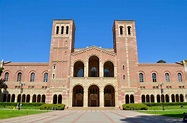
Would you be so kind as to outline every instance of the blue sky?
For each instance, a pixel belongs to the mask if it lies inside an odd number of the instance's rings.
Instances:
[[[51,37],[52,21],[54,19],[74,19],[76,26],[75,48],[82,48],[93,45],[100,46],[104,48],[112,48],[113,46],[112,26],[114,20],[136,20],[136,30],[138,50],[138,58],[140,63],[154,63],[161,59],[162,59],[169,63],[173,63],[187,58],[187,1],[185,0],[0,0],[0,60],[3,59],[6,61],[10,60],[13,62],[49,62],[49,53]]]

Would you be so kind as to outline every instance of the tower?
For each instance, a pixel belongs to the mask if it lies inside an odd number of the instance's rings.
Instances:
[[[70,74],[71,54],[74,50],[74,46],[75,28],[74,21],[72,20],[53,20],[52,31],[51,43],[50,50],[49,69],[49,79],[48,88],[50,88],[48,91],[47,101],[53,99],[50,99],[52,94],[56,93],[57,94],[62,94],[63,101],[66,101],[62,103],[65,103],[69,101],[67,101],[69,93]],[[54,88],[60,88],[55,90]]]
[[[118,90],[118,96],[120,105],[126,103],[131,103],[133,102],[129,102],[130,98],[135,98],[133,99],[135,102],[139,102],[139,98],[141,98],[138,96],[140,92],[138,84],[139,84],[137,79],[138,77],[138,69],[137,71],[138,63],[137,48],[136,39],[135,22],[133,21],[116,20],[114,21],[113,30],[114,50],[116,54],[117,58],[117,68],[118,68],[117,72],[118,76],[117,76],[119,92]]]

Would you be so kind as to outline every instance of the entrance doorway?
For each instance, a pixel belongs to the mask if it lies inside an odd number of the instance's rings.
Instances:
[[[88,90],[88,106],[91,107],[99,107],[99,90],[98,86],[94,85],[91,85]]]
[[[104,106],[107,107],[114,107],[115,105],[115,94],[114,87],[110,85],[107,85],[104,89]]]
[[[84,93],[83,88],[81,85],[78,85],[74,87],[73,90],[73,99],[72,97],[73,101],[72,106],[75,107],[83,107],[83,103],[85,101],[83,99],[84,95],[83,91]]]

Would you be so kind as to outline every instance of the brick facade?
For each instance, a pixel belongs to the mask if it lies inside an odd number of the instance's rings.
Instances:
[[[136,39],[135,21],[115,20],[113,26],[113,40],[114,45],[113,49],[106,49],[95,46],[79,49],[74,48],[75,30],[76,30],[75,25],[73,20],[54,20],[53,22],[50,51],[50,58],[48,63],[14,63],[14,62],[6,64],[0,63],[5,68],[2,77],[7,78],[6,84],[8,85],[8,90],[2,90],[0,101],[15,102],[35,102],[58,103],[62,103],[69,107],[75,106],[92,107],[120,106],[125,103],[155,102],[159,102],[163,101],[168,102],[187,102],[186,96],[187,80],[187,62],[175,63],[171,64],[165,63],[146,64],[138,63],[138,55]],[[162,85],[163,92],[161,95],[161,86]]]

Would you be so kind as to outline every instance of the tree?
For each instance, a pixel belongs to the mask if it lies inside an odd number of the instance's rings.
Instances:
[[[156,62],[158,63],[165,63],[167,62],[163,60],[159,60],[159,61]]]
[[[5,82],[5,79],[1,77],[1,75],[3,71],[4,68],[2,67],[0,67],[0,92],[2,88],[7,89],[7,85],[3,82]]]

